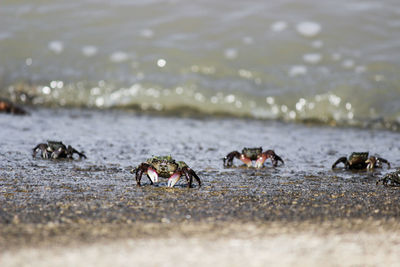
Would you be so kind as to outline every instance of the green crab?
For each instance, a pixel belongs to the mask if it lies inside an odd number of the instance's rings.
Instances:
[[[377,185],[382,184],[385,186],[391,186],[400,187],[400,169],[392,173],[387,174],[385,177],[381,179],[376,182]]]
[[[183,174],[186,178],[188,183],[186,187],[191,188],[192,186],[193,176],[201,187],[201,182],[199,177],[197,175],[185,162],[181,161],[176,161],[170,156],[155,156],[148,159],[137,167],[131,170],[131,173],[135,174],[136,178],[137,186],[141,186],[141,178],[144,172],[146,173],[149,179],[151,184],[158,182],[158,177],[168,178],[167,187],[173,187],[177,183]]]
[[[364,169],[371,170],[375,168],[381,168],[383,164],[382,163],[388,164],[388,168],[390,168],[390,164],[386,159],[378,157],[372,156],[369,157],[369,152],[353,152],[348,158],[344,157],[340,157],[332,166],[332,170],[333,169],[340,163],[344,164],[346,169],[360,170]]]
[[[284,163],[281,157],[280,157],[272,150],[263,151],[262,147],[254,148],[247,148],[243,148],[241,154],[237,151],[233,151],[229,153],[224,157],[223,162],[225,167],[230,167],[233,163],[233,159],[236,158],[240,160],[248,166],[246,167],[252,167],[252,161],[256,159],[255,168],[261,168],[266,160],[270,157],[274,167],[277,167],[279,160],[283,165]]]
[[[42,158],[48,159],[49,158],[55,159],[62,158],[73,158],[73,154],[78,154],[80,159],[81,158],[87,158],[84,152],[80,152],[73,148],[72,146],[68,145],[69,146],[64,145],[61,141],[47,141],[47,143],[42,143],[38,144],[34,149],[33,147],[33,152],[32,156],[35,158],[38,151],[42,152],[41,153]]]

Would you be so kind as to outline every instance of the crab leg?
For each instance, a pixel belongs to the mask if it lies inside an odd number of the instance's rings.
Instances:
[[[79,158],[85,158],[85,159],[87,158],[85,154],[82,152],[80,152],[75,149],[71,146],[69,145],[67,149],[67,156],[73,158],[73,155],[74,153],[79,155]]]
[[[273,166],[275,167],[277,166],[279,161],[283,164],[284,164],[284,160],[283,162],[282,158],[275,154],[272,159]]]
[[[234,158],[238,158],[239,159],[241,154],[237,151],[233,151],[227,154],[227,156],[223,158],[224,166],[228,167],[232,166],[232,163]]]
[[[154,183],[158,182],[158,175],[155,169],[154,169],[150,167],[147,170],[147,174],[151,181]]]
[[[388,166],[389,169],[391,166],[389,162],[387,162],[389,161],[383,158],[377,158],[377,161],[380,163],[386,163]]]
[[[190,188],[192,187],[193,177],[195,178],[199,185],[199,187],[201,187],[201,183],[200,179],[197,175],[192,169],[188,167],[184,167],[183,169],[182,167],[182,171],[186,178],[188,183],[187,187]]]
[[[282,158],[276,154],[275,153],[273,150],[266,150],[268,151],[264,152],[265,153],[270,157],[273,165],[275,167],[277,166],[279,161],[283,164],[284,164],[284,162]]]
[[[169,177],[168,182],[168,187],[173,187],[180,179],[182,173],[179,171],[177,172],[176,172]]]
[[[52,159],[63,158],[63,156],[65,152],[63,149],[63,148],[60,147],[59,149],[51,153],[51,157]]]
[[[47,144],[41,143],[42,144],[38,144],[34,149],[33,147],[33,152],[32,156],[35,157],[36,157],[36,152],[37,154],[38,150],[40,150],[42,154],[41,153],[42,158],[47,158]]]
[[[332,169],[333,169],[340,163],[346,164],[345,165],[345,167],[348,168],[349,166],[349,165],[348,161],[346,157],[341,157],[332,165]]]
[[[141,186],[140,182],[141,180],[142,175],[145,171],[147,174],[147,171],[150,167],[151,166],[145,163],[141,163],[137,168],[131,170],[131,173],[135,173],[136,177],[137,186]],[[151,184],[153,184],[153,180],[147,175],[150,180]]]

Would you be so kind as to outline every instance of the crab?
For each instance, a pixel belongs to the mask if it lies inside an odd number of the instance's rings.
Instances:
[[[375,168],[381,168],[383,164],[384,163],[388,165],[388,168],[390,168],[390,164],[386,159],[378,157],[373,156],[369,156],[369,152],[353,152],[348,158],[344,157],[340,157],[332,166],[332,170],[333,169],[340,163],[344,164],[346,169],[360,170],[364,169],[371,170]]]
[[[69,145],[68,146],[64,145],[61,141],[47,141],[47,143],[42,143],[38,144],[34,149],[33,147],[33,152],[32,156],[36,158],[36,154],[39,150],[41,153],[41,157],[46,159],[50,158],[54,159],[63,158],[68,158],[72,159],[74,154],[78,154],[80,159],[81,158],[87,158],[84,152],[80,152],[76,150],[76,149]]]
[[[376,182],[377,185],[382,184],[385,186],[393,186],[400,187],[400,169],[392,173],[387,174],[384,178],[381,179]]]
[[[155,156],[148,159],[144,162],[140,164],[136,168],[131,170],[131,173],[135,173],[136,177],[137,186],[141,186],[141,178],[143,173],[146,173],[149,179],[151,184],[158,183],[158,177],[168,178],[167,187],[173,187],[177,183],[183,174],[186,178],[188,183],[186,187],[191,188],[192,186],[193,176],[201,187],[201,182],[199,177],[197,175],[185,162],[181,161],[176,161],[170,156]]]
[[[252,165],[252,161],[256,159],[255,167],[257,168],[261,168],[266,160],[270,158],[274,167],[276,167],[277,166],[279,161],[283,164],[285,163],[284,162],[281,157],[280,157],[272,150],[267,150],[263,152],[263,151],[262,147],[254,148],[245,148],[247,147],[243,148],[241,154],[237,151],[233,151],[229,153],[223,158],[224,164],[224,166],[228,167],[232,166],[233,160],[235,158],[239,159],[249,167],[253,166]]]
[[[24,115],[28,113],[24,110],[24,109],[20,107],[15,105],[9,101],[5,99],[0,98],[0,112],[11,113],[11,114],[20,115]]]

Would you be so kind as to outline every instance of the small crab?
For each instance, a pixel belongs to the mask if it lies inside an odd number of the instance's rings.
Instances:
[[[33,152],[32,156],[36,158],[36,154],[39,150],[41,152],[41,156],[46,159],[49,158],[55,159],[62,158],[73,158],[73,154],[78,154],[80,159],[81,158],[87,158],[85,154],[76,150],[72,146],[68,145],[68,147],[61,142],[59,141],[49,141],[46,143],[42,143],[38,144],[34,149],[33,147]]]
[[[249,167],[253,166],[252,165],[252,161],[256,159],[255,167],[257,168],[261,168],[266,160],[269,158],[271,158],[272,163],[275,168],[278,164],[278,161],[282,162],[283,165],[285,163],[284,162],[281,157],[280,157],[272,150],[268,150],[263,152],[262,147],[257,147],[259,148],[243,148],[242,153],[240,153],[237,151],[233,151],[228,154],[223,158],[224,164],[227,167],[232,166],[233,159],[235,158],[239,159]]]
[[[366,169],[371,170],[375,168],[381,168],[383,163],[387,164],[389,169],[390,168],[390,164],[386,159],[378,157],[372,156],[369,157],[369,152],[354,152],[349,156],[348,160],[346,157],[341,157],[332,165],[332,169],[334,169],[335,168],[337,164],[342,163],[344,164],[346,169],[359,169],[357,170]]]
[[[22,108],[5,99],[0,98],[0,112],[3,112],[18,115],[24,115],[28,113]]]
[[[141,186],[140,182],[143,173],[146,173],[150,180],[151,184],[158,182],[158,177],[168,178],[168,187],[173,187],[179,180],[183,173],[186,178],[188,183],[187,187],[189,188],[192,187],[193,176],[201,187],[201,182],[199,177],[197,175],[185,162],[181,161],[176,161],[170,156],[156,156],[149,159],[142,163],[136,168],[131,170],[131,173],[135,173],[136,177],[137,186]]]
[[[392,173],[387,174],[385,177],[381,179],[376,182],[377,185],[382,184],[385,186],[391,186],[400,187],[400,169]]]

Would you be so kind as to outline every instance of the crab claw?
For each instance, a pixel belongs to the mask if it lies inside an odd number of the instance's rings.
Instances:
[[[246,167],[250,167],[252,166],[252,162],[250,158],[247,157],[242,154],[239,159],[244,163],[248,166]]]
[[[150,167],[149,167],[147,171],[147,174],[153,183],[157,183],[158,181],[158,175],[155,169],[154,169]]]
[[[169,177],[168,182],[168,187],[173,187],[179,180],[181,176],[181,172],[175,172],[174,174]]]
[[[263,154],[260,155],[257,159],[255,165],[256,168],[261,168],[268,157],[267,155],[263,153]]]
[[[63,149],[61,148],[59,148],[59,149],[51,153],[51,157],[52,159],[56,159],[59,158],[62,153],[63,153]]]
[[[373,157],[371,157],[367,160],[364,162],[367,163],[367,169],[370,170],[371,170],[375,167],[376,163],[376,158],[372,156]]]

